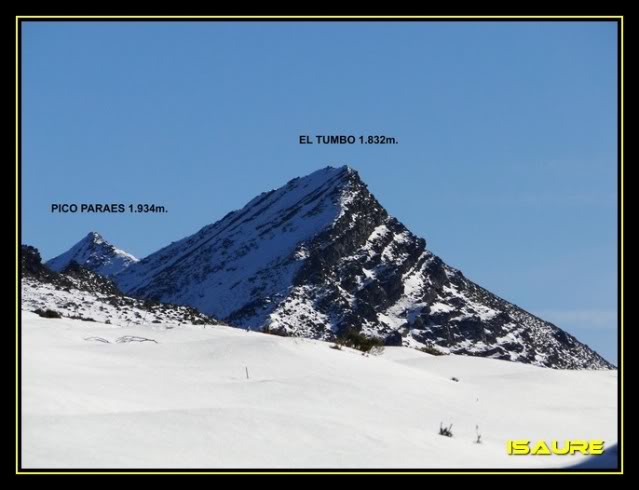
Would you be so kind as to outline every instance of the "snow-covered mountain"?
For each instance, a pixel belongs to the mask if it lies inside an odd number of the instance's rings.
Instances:
[[[133,256],[117,248],[108,242],[99,234],[95,232],[91,232],[68,250],[60,255],[50,260],[46,263],[49,268],[58,272],[63,270],[73,261],[106,277],[110,277],[122,271],[139,260]]]
[[[569,334],[480,287],[427,250],[425,240],[417,237],[382,207],[353,169],[328,167],[301,178],[293,179],[283,187],[259,195],[240,210],[229,213],[219,221],[132,264],[114,278],[121,289],[131,295],[190,306],[235,325],[255,329],[267,328],[297,336],[328,340],[353,330],[384,339],[387,345],[404,345],[469,355],[491,357],[556,368],[613,368],[611,364]]]
[[[123,295],[112,281],[95,272],[85,268],[73,261],[60,272],[53,271],[43,264],[38,249],[23,244],[20,251],[21,267],[21,310],[93,322],[104,322],[121,326],[162,324],[166,329],[185,324],[194,325],[211,325],[219,323],[189,306],[162,304]]]

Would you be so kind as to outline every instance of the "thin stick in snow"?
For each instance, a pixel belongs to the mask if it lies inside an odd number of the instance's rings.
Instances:
[[[246,376],[247,379],[249,379],[249,376],[248,367],[245,366]]]

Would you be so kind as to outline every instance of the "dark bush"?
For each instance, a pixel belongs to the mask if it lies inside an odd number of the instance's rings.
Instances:
[[[422,352],[437,356],[446,355],[446,354],[435,347],[431,345],[427,345],[418,349]]]
[[[338,344],[357,349],[363,352],[368,352],[374,349],[378,351],[382,350],[384,346],[383,340],[373,337],[367,337],[361,333],[351,330],[338,337]]]
[[[61,317],[60,313],[50,309],[43,310],[41,309],[37,309],[33,312],[44,318],[61,318]]]
[[[283,327],[277,327],[273,328],[267,325],[262,329],[262,333],[283,337],[289,337],[290,335],[287,330]]]
[[[96,322],[96,320],[90,317],[85,317],[77,315],[71,315],[73,316],[69,316],[66,318],[72,319],[90,322]]]

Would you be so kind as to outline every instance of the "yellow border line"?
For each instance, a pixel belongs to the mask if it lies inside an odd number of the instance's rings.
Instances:
[[[19,183],[18,179],[19,161],[18,155],[19,149],[19,97],[20,92],[18,71],[19,65],[19,24],[21,19],[272,19],[382,19],[386,20],[401,19],[582,19],[619,20],[620,38],[619,54],[620,64],[619,74],[620,78],[620,125],[618,129],[620,133],[620,262],[620,342],[619,363],[621,390],[620,424],[621,434],[620,469],[616,472],[596,471],[591,472],[579,471],[508,471],[507,469],[491,471],[329,471],[191,471],[164,471],[160,470],[140,471],[20,471],[18,464],[18,440],[19,436],[18,415],[18,405],[19,383],[18,375],[19,361],[19,325],[20,307],[18,299],[19,289],[16,295],[16,372],[15,376],[16,410],[15,416],[16,436],[16,475],[118,475],[122,474],[141,475],[155,475],[160,474],[183,475],[197,474],[214,475],[241,475],[245,474],[266,475],[302,475],[341,474],[364,475],[378,474],[399,475],[457,475],[462,474],[477,475],[623,475],[624,461],[623,424],[624,417],[623,402],[623,329],[624,325],[623,304],[623,170],[624,161],[623,142],[623,48],[624,42],[623,15],[615,16],[21,16],[17,15],[16,20],[16,181],[16,271],[17,287],[20,288],[19,277],[19,251],[20,245],[18,241],[19,221]]]
[[[347,475],[620,475],[624,472],[584,471],[563,471],[559,470],[554,472],[548,471],[488,471],[484,472],[474,471],[378,471],[264,471],[253,471],[249,470],[243,471],[162,471],[158,470],[142,471],[61,471],[24,471],[15,473],[19,475],[119,475],[125,474],[136,475],[338,475],[342,474]]]
[[[15,132],[15,147],[16,153],[15,182],[16,196],[15,219],[16,253],[15,251],[16,263],[15,269],[17,282],[16,307],[16,331],[15,338],[16,360],[15,383],[16,408],[15,419],[15,431],[16,435],[15,442],[16,447],[15,454],[16,473],[19,473],[19,434],[20,430],[19,423],[19,405],[18,401],[19,393],[19,365],[20,361],[19,352],[19,333],[20,303],[19,298],[21,285],[19,278],[19,252],[20,248],[19,237],[19,180],[18,176],[19,172],[19,136],[20,132],[19,123],[19,96],[20,92],[19,81],[19,20],[16,16],[16,52],[15,67],[16,71],[15,82],[16,86],[15,99],[15,117],[16,121]]]
[[[341,470],[331,470],[327,471],[315,470],[296,471],[292,470],[279,470],[267,471],[257,470],[235,471],[223,470],[219,471],[209,470],[177,470],[165,471],[154,469],[147,471],[134,470],[130,471],[101,471],[97,470],[83,471],[79,470],[75,471],[19,471],[15,474],[24,475],[73,475],[77,474],[90,475],[116,475],[123,474],[144,475],[148,474],[155,475],[163,474],[180,475],[188,474],[219,475],[242,475],[246,474],[265,475],[322,475],[341,474],[364,475],[458,475],[466,474],[471,475],[587,475],[621,475],[622,471],[615,472],[599,471],[562,471],[559,467],[556,471],[510,471],[506,469],[498,471],[494,470],[484,471],[447,471],[437,470],[429,471],[425,470],[415,471],[403,470],[393,471],[357,470],[353,471]]]
[[[15,18],[24,19],[272,19],[380,19],[384,20],[401,19],[449,19],[453,20],[458,19],[598,19],[602,20],[607,19],[622,19],[623,15],[597,16],[547,16],[541,15],[503,16],[466,16],[444,15],[422,16],[366,16],[362,15],[356,16],[342,15],[282,16],[227,15],[213,16],[156,16],[134,15],[110,16],[88,16],[84,15],[70,16],[30,16],[18,16]]]
[[[624,71],[623,65],[624,61],[624,41],[623,16],[620,20],[619,57],[620,62],[619,73],[619,127],[619,157],[620,161],[619,190],[620,207],[619,211],[620,215],[619,231],[620,245],[619,270],[620,289],[618,294],[620,294],[620,311],[619,364],[618,368],[620,371],[619,382],[621,383],[620,396],[620,428],[621,436],[620,467],[620,472],[623,473],[624,463],[623,427],[624,413],[624,385],[623,381],[624,377],[623,361],[624,355],[624,340],[623,336],[624,328],[624,297],[623,293],[624,283],[624,269],[623,265],[624,249],[624,233],[623,229],[624,225],[624,213],[623,209],[624,197],[623,175],[624,173],[624,106],[623,101],[624,87],[624,83],[623,79]]]

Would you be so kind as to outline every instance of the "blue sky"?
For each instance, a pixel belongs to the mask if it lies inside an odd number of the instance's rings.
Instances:
[[[140,258],[217,220],[259,193],[328,165],[348,164],[356,169],[382,204],[415,233],[427,239],[427,247],[482,286],[569,331],[616,363],[617,191],[616,24],[608,22],[334,22],[200,22],[196,23],[82,22],[26,22],[22,33],[22,170],[23,242],[39,248],[45,260],[59,254],[92,230]],[[56,215],[49,211],[51,203],[156,203],[170,210],[162,215]],[[301,146],[299,134],[382,134],[397,138],[400,144],[387,146]]]

